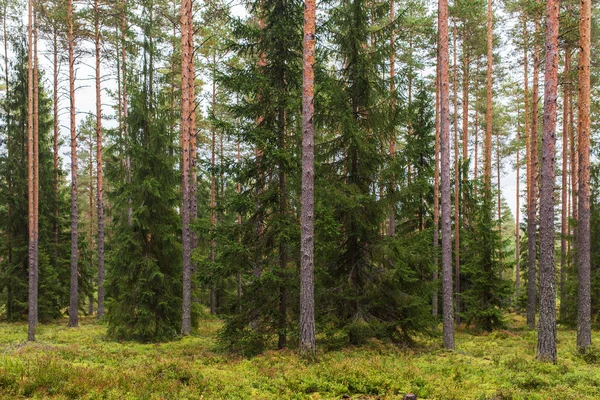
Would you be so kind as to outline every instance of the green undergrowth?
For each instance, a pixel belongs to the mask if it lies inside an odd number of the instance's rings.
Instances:
[[[27,344],[23,341],[26,336],[26,324],[0,323],[0,398],[111,399],[339,399],[401,399],[404,393],[414,393],[422,399],[600,399],[600,351],[593,349],[584,356],[577,353],[575,346],[575,331],[559,329],[559,361],[555,365],[535,361],[536,333],[523,327],[523,322],[519,317],[511,316],[511,330],[480,334],[460,329],[456,335],[456,351],[445,351],[440,346],[441,338],[418,338],[415,348],[399,348],[391,344],[373,341],[363,347],[352,347],[320,353],[317,362],[309,363],[299,358],[295,350],[269,351],[257,357],[245,358],[220,351],[216,337],[221,322],[214,320],[202,321],[197,335],[168,343],[147,344],[106,340],[106,327],[91,320],[83,320],[80,328],[67,328],[65,322],[38,327],[37,342]]]

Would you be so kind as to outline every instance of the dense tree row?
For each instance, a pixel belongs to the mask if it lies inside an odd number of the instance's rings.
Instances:
[[[315,333],[324,345],[359,344],[373,337],[409,343],[416,333],[433,334],[442,321],[444,346],[453,349],[455,323],[488,331],[503,327],[505,311],[526,312],[528,325],[539,330],[538,359],[556,360],[556,302],[559,298],[559,321],[578,327],[578,346],[585,350],[591,343],[591,325],[598,322],[599,264],[594,238],[598,218],[597,169],[590,161],[590,137],[597,127],[598,104],[591,100],[598,71],[590,62],[597,13],[588,1],[505,1],[501,13],[493,14],[498,2],[440,0],[436,13],[423,0],[394,2],[265,0],[232,8],[221,1],[101,0],[75,4],[70,0],[29,0],[28,5],[2,0],[4,62],[0,157],[0,316],[11,321],[29,318],[29,340],[35,340],[35,325],[69,314],[69,326],[77,327],[80,312],[106,320],[109,337],[147,341],[166,340],[193,333],[209,311],[225,320],[220,339],[230,349],[248,354],[270,347],[299,346],[301,353],[312,358],[316,350]],[[82,120],[78,92],[80,70],[93,71],[95,108]],[[516,171],[516,219],[509,210],[501,178],[508,168]],[[61,132],[61,114],[68,114],[69,130]],[[69,151],[70,175],[60,164]],[[555,243],[560,239],[561,257],[555,261]],[[560,230],[555,227],[555,213],[560,209]]]

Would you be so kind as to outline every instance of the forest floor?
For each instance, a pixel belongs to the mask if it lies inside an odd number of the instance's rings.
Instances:
[[[203,321],[200,330],[196,335],[168,343],[148,344],[109,341],[105,338],[105,326],[84,318],[79,329],[67,328],[65,322],[39,326],[36,343],[25,344],[27,324],[0,323],[0,399],[7,399],[28,397],[62,399],[76,398],[93,399],[401,399],[403,394],[414,393],[421,399],[600,399],[600,351],[594,350],[584,358],[577,353],[575,346],[576,331],[559,329],[559,360],[557,364],[535,362],[536,333],[525,328],[521,317],[511,316],[511,329],[478,336],[464,329],[456,333],[456,351],[445,351],[440,346],[441,338],[420,338],[416,347],[407,349],[375,341],[361,347],[351,347],[320,352],[317,362],[311,363],[301,360],[295,350],[269,351],[257,357],[247,358],[229,354],[219,349],[216,336],[221,323],[216,320]]]

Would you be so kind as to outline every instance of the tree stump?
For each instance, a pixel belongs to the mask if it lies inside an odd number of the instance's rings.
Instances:
[[[403,400],[417,400],[417,396],[416,395],[411,393],[412,394],[406,394],[403,396]]]

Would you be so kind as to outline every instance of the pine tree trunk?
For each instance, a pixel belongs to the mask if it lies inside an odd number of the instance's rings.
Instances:
[[[458,120],[458,104],[457,57],[457,39],[456,20],[454,17],[453,22],[453,91],[454,113],[454,176],[455,180],[454,201],[454,225],[455,235],[454,239],[455,273],[455,323],[460,325],[460,299],[459,295],[460,289],[460,226],[459,203],[460,184],[459,175],[459,161]]]
[[[3,11],[3,32],[5,75],[5,87],[6,99],[8,99],[10,88],[9,75],[8,58],[8,46],[7,23],[7,14],[8,2],[5,1]],[[7,100],[5,102],[7,143],[6,145],[7,151],[7,158],[11,159],[12,156],[10,135],[11,117],[10,107]],[[13,246],[12,241],[12,234],[11,229],[7,229],[7,243],[8,263],[12,265],[12,250]],[[12,176],[11,170],[9,170],[6,177],[8,188],[8,193],[10,199],[13,195]],[[12,202],[9,201],[7,207],[7,214],[9,221],[12,220]],[[7,308],[7,316],[10,320],[11,314]],[[6,302],[9,303],[10,299]]]
[[[126,64],[126,34],[127,30],[126,9],[126,0],[122,0],[121,29],[121,52],[122,82],[122,93],[123,99],[122,103],[123,113],[123,133],[125,140],[125,164],[126,182],[128,185],[131,181],[131,161],[129,147],[128,120],[128,104]],[[131,204],[131,198],[128,201],[129,207],[128,205],[127,215],[128,225],[132,226],[133,210]]]
[[[578,125],[578,156],[579,160],[578,214],[577,254],[578,276],[578,316],[577,347],[585,351],[591,344],[591,315],[590,268],[590,44],[591,22],[591,0],[580,0],[580,43],[579,66]]]
[[[38,323],[39,313],[38,314],[39,268],[39,177],[39,73],[38,50],[37,5],[37,0],[33,1],[33,18],[34,72],[33,80],[34,94],[34,122],[33,129],[34,145],[33,149],[34,153],[34,247],[35,281],[34,285],[35,295],[34,303],[35,307],[34,314],[36,324]]]
[[[487,67],[486,90],[486,132],[484,152],[485,156],[484,173],[486,196],[491,196],[491,181],[492,159],[492,120],[493,116],[492,99],[493,95],[492,78],[493,48],[493,23],[492,0],[488,0],[487,19]]]
[[[75,99],[75,82],[74,59],[73,16],[72,0],[68,0],[68,47],[69,69],[70,116],[71,152],[71,266],[70,289],[69,321],[68,326],[73,327],[78,327],[78,223],[78,208],[77,199],[78,195],[77,186],[77,141]]]
[[[570,65],[570,49],[566,47],[565,52],[563,79],[563,118],[562,141],[562,168],[561,175],[562,179],[561,196],[561,258],[560,281],[560,315],[561,319],[565,317],[565,311],[566,295],[565,290],[566,268],[567,248],[566,244],[567,238],[567,197],[568,186],[567,182],[568,168],[568,135],[569,119],[568,106],[570,102],[569,95],[569,82],[568,84]]]
[[[192,102],[194,72],[192,60],[193,56],[193,37],[190,38],[192,21],[192,0],[182,0],[181,5],[181,53],[182,69],[181,73],[182,85],[182,115],[181,132],[182,154],[182,230],[183,254],[183,292],[182,335],[189,335],[191,331],[191,274],[192,270],[191,261],[190,209],[190,143],[192,112],[191,106]]]
[[[531,124],[529,158],[529,173],[528,210],[528,223],[527,227],[528,247],[528,291],[527,324],[531,329],[535,329],[535,321],[537,298],[537,276],[536,272],[537,262],[537,215],[537,148],[538,122],[539,58],[539,49],[536,43],[534,44],[532,101],[531,106]],[[535,21],[536,33],[539,32],[539,22]]]
[[[280,276],[281,280],[279,298],[278,343],[278,349],[286,348],[287,342],[286,323],[287,319],[287,303],[286,272],[288,256],[287,249],[284,236],[280,234],[278,246]],[[287,189],[285,169],[283,162],[279,162],[278,169],[279,191],[279,212],[281,220],[285,220],[287,213]],[[280,151],[285,152],[286,144],[286,115],[284,107],[280,107],[279,113]],[[286,84],[285,76],[282,76],[282,85]]]
[[[28,282],[29,286],[28,293],[28,341],[35,341],[35,327],[37,320],[35,313],[36,311],[36,300],[37,288],[35,287],[37,266],[35,264],[35,216],[34,193],[35,188],[34,167],[34,110],[33,67],[34,69],[33,50],[33,37],[32,33],[33,27],[33,0],[29,0],[28,7],[28,125],[27,132],[28,176]]]
[[[558,24],[559,4],[558,0],[547,0],[546,9],[546,47],[544,105],[540,199],[540,315],[538,329],[538,338],[537,359],[542,360],[556,361],[556,328],[554,246],[555,233],[554,226],[554,201],[555,155],[558,72]]]
[[[463,42],[463,76],[462,99],[462,143],[463,183],[464,184],[463,191],[463,200],[465,197],[465,193],[464,193],[468,179],[469,173],[469,154],[468,150],[469,130],[469,123],[468,119],[469,107],[469,98],[470,62],[468,54],[466,54],[467,50],[465,45]]]
[[[521,139],[520,126],[517,130],[516,164],[516,207],[515,214],[516,212],[515,225],[515,293],[515,299],[519,297],[521,283],[520,282],[520,145]]]
[[[441,193],[442,205],[441,210],[442,224],[442,281],[443,303],[443,326],[444,346],[448,349],[454,349],[454,331],[452,269],[451,231],[450,156],[450,135],[449,84],[448,18],[448,5],[447,0],[439,0],[439,14],[440,66],[440,74],[441,86],[440,90],[441,118],[440,124],[441,132],[440,136],[441,154]]]
[[[438,259],[439,249],[439,177],[440,173],[439,169],[440,159],[440,76],[440,56],[439,39],[438,37],[436,68],[436,95],[435,124],[435,156],[434,179],[434,198],[433,247],[434,266],[433,277],[434,289],[432,297],[432,316],[438,317],[438,304],[439,302],[438,295],[439,283],[438,285],[439,273]]]
[[[531,159],[529,121],[529,105],[528,58],[528,48],[527,21],[525,11],[522,15],[523,23],[523,39],[524,43],[523,50],[523,65],[524,77],[523,81],[524,87],[524,133],[526,141],[525,157],[526,165],[526,192],[527,214],[529,218],[529,208],[530,194],[532,185],[530,172],[531,168]],[[533,318],[533,324],[535,324],[535,303],[532,314],[528,304],[527,313],[527,321],[531,328],[530,318]],[[528,237],[532,237],[529,234],[529,226],[530,222],[529,219],[527,224],[528,232]],[[517,251],[517,257],[520,261],[520,254]],[[528,289],[531,289],[531,285],[528,284]],[[518,218],[516,223],[519,223]],[[519,271],[520,269],[520,262],[519,263]],[[520,282],[520,275],[519,277],[519,284]]]
[[[54,247],[54,258],[55,266],[59,265],[58,264],[59,226],[59,141],[59,118],[58,95],[58,81],[59,77],[58,58],[58,37],[57,28],[55,25],[53,28],[53,157],[54,179],[55,212],[55,219],[53,223]]]
[[[101,70],[100,35],[99,24],[100,12],[98,0],[95,0],[95,42],[96,64],[96,159],[97,187],[96,192],[97,200],[97,227],[98,231],[97,236],[98,272],[98,300],[97,317],[102,318],[105,312],[104,303],[104,216],[103,193],[104,188],[103,183],[103,142],[102,119],[101,88]]]
[[[303,48],[303,85],[302,108],[302,178],[301,209],[301,247],[300,284],[300,338],[299,349],[302,356],[312,358],[316,353],[314,309],[314,279],[313,275],[314,261],[314,82],[316,7],[316,0],[305,0]]]
[[[214,231],[216,223],[216,215],[215,211],[216,203],[215,157],[216,133],[214,126],[211,126],[211,178],[210,207],[211,208],[210,221],[211,231],[214,235]],[[211,111],[213,118],[215,117],[216,95],[215,66],[213,63],[212,101],[211,104]],[[214,283],[212,283],[210,289],[210,311],[211,315],[216,314],[216,309],[214,289]],[[214,263],[215,257],[215,241],[211,234],[210,245],[210,251],[209,256],[211,263]]]
[[[94,142],[90,136],[89,141],[89,165],[88,163],[89,172],[89,231],[88,229],[89,251],[90,271],[93,271],[93,255],[94,239],[93,235],[94,227],[93,221],[94,217],[93,208],[94,186],[93,171],[93,154]],[[94,299],[93,290],[90,290],[88,297],[88,315],[92,317],[94,310]],[[91,288],[93,288],[93,278],[90,277]]]
[[[390,40],[390,104],[392,115],[395,115],[395,33],[394,24],[395,16],[394,1],[390,0],[390,21],[391,25]],[[395,234],[395,205],[393,202],[390,208],[389,223],[389,230],[388,235],[393,237]],[[392,127],[390,142],[390,157],[394,159],[395,153],[395,144],[396,140],[394,127]],[[390,195],[393,201],[395,181],[394,176],[392,176],[392,180],[390,184]]]

